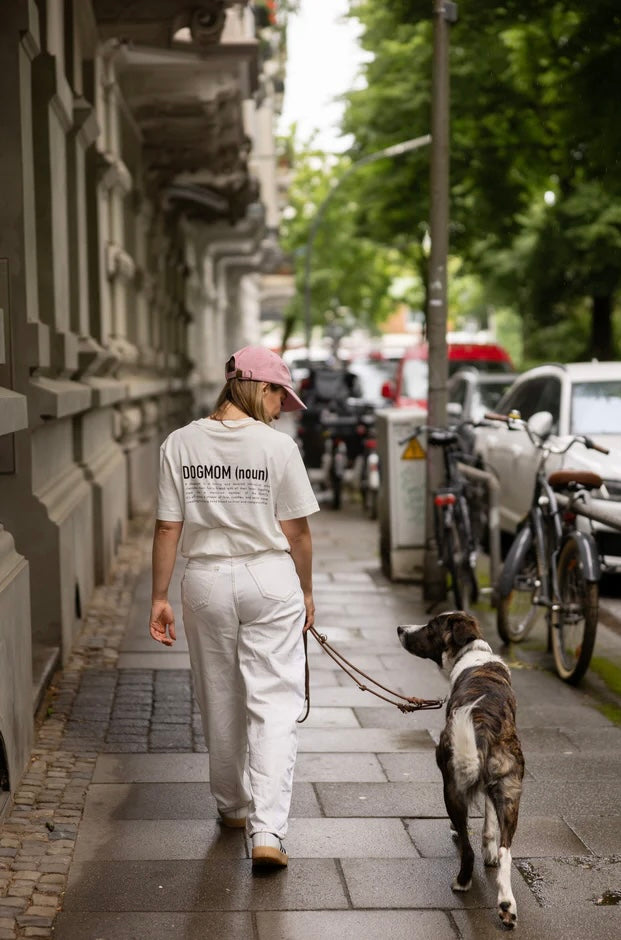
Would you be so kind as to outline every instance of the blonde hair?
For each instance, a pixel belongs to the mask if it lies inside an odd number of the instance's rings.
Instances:
[[[224,385],[219,395],[212,413],[217,414],[230,402],[249,416],[266,424],[270,424],[272,420],[265,409],[262,388],[263,382],[254,380],[231,378]],[[280,387],[267,382],[272,390]]]

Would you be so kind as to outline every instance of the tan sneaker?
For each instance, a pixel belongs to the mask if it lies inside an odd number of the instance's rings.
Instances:
[[[288,857],[283,844],[279,837],[272,833],[268,832],[259,832],[252,835],[252,861],[253,867],[286,867],[288,863]]]
[[[221,825],[228,828],[245,828],[247,816],[247,807],[244,806],[240,808],[223,812],[219,810],[219,816]]]

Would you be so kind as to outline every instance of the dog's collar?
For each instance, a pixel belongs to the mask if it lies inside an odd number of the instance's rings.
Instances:
[[[490,645],[485,641],[481,639],[475,639],[464,646],[458,653],[453,661],[454,666],[462,657],[468,653],[479,650],[479,651],[492,652]]]

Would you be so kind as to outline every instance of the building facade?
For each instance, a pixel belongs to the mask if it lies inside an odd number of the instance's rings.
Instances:
[[[273,116],[280,88],[272,60],[274,36],[265,42],[252,4],[220,0],[4,0],[0,17],[0,73],[2,77],[0,172],[0,801],[17,786],[32,747],[33,713],[54,669],[66,661],[94,586],[107,579],[130,517],[152,509],[160,439],[214,399],[228,351],[259,338],[260,274],[278,262]]]

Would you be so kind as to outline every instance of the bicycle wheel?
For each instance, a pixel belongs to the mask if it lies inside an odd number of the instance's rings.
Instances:
[[[342,497],[342,478],[338,473],[332,472],[331,476],[332,490],[332,509],[337,510],[341,509]]]
[[[505,561],[500,581],[511,578],[509,589],[499,597],[497,612],[497,630],[504,643],[519,643],[528,636],[539,616],[539,609],[533,602],[538,585],[538,573],[535,553],[532,541],[523,544],[520,552],[520,543],[516,539]],[[514,564],[515,568],[511,575],[511,568]]]
[[[561,551],[558,563],[558,582],[561,607],[560,617],[558,626],[552,628],[552,644],[555,663],[558,674],[565,681],[571,684],[577,684],[586,672],[591,659],[595,642],[598,616],[598,582],[585,579],[578,546],[574,539],[569,539]]]
[[[446,527],[444,537],[444,548],[445,552],[444,563],[451,580],[451,589],[455,600],[456,610],[463,610],[464,599],[462,593],[462,585],[459,576],[461,550],[458,530],[453,518],[451,525]]]
[[[470,556],[464,533],[455,516],[450,527],[447,526],[445,537],[445,548],[444,563],[450,578],[452,592],[455,600],[456,610],[468,610],[472,604],[476,602],[478,595],[478,584],[474,573],[470,565]]]
[[[460,584],[462,607],[468,610],[478,599],[478,583],[474,566],[476,555],[472,538],[468,536],[471,525],[467,501],[462,498],[455,505],[454,515],[456,530],[456,574]]]
[[[372,520],[376,520],[378,515],[378,491],[375,489],[371,489],[367,487],[365,499],[365,505],[368,518]]]

